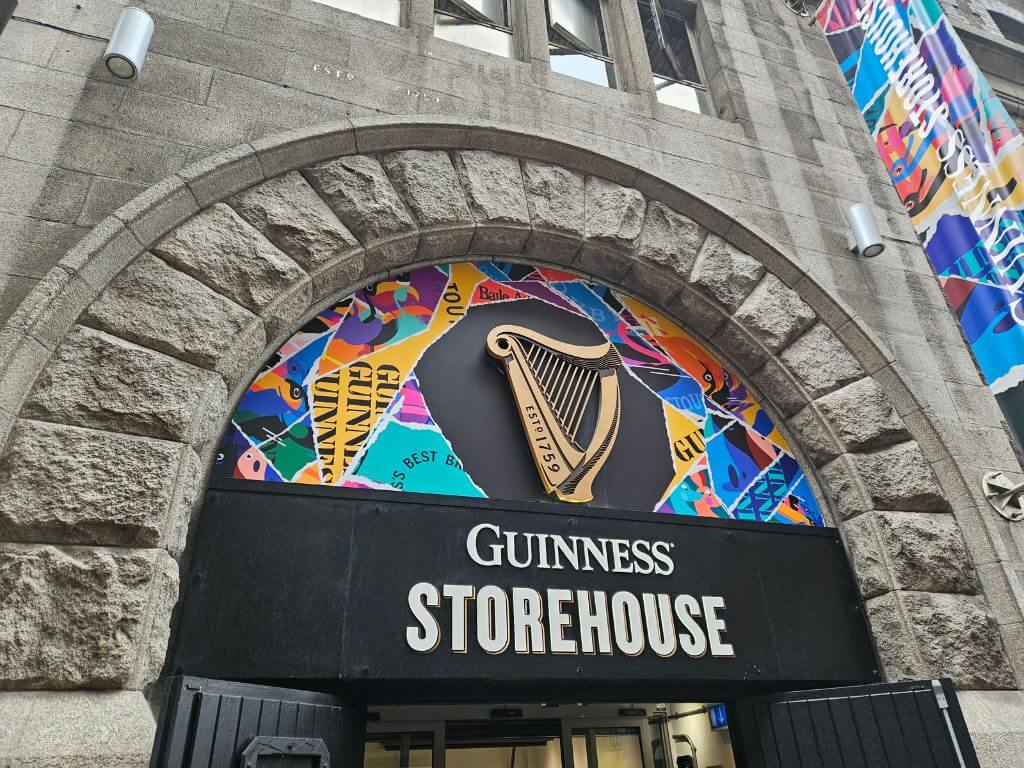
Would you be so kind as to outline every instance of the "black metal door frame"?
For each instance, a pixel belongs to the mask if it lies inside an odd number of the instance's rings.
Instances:
[[[641,753],[643,768],[653,768],[654,764],[651,743],[650,725],[647,717],[585,718],[562,718],[563,768],[585,768],[575,766],[572,742],[573,732],[584,731],[587,741],[588,768],[599,768],[596,745],[595,732],[606,729],[615,728],[637,729],[641,744]]]
[[[558,717],[562,768],[599,768],[596,753],[595,732],[611,728],[636,729],[640,741],[642,764],[639,768],[654,768],[649,720],[643,717],[598,718],[578,717]],[[367,741],[376,736],[397,736],[403,739],[403,752],[399,768],[408,768],[405,741],[412,733],[432,733],[432,768],[445,768],[445,754],[447,729],[445,720],[405,721],[368,722],[366,727]],[[587,742],[588,766],[576,766],[572,746],[573,734],[584,730]]]
[[[366,728],[366,740],[371,741],[373,736],[395,735],[402,739],[402,749],[399,768],[408,768],[408,740],[411,734],[424,733],[430,733],[432,737],[432,768],[443,768],[446,733],[445,720],[429,720],[427,721],[390,721],[386,722],[372,721],[368,722]]]

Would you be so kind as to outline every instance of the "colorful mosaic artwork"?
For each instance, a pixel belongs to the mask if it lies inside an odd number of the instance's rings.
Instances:
[[[521,430],[509,421],[512,405],[500,366],[490,360],[480,340],[489,328],[513,318],[525,324],[542,315],[547,323],[571,322],[573,333],[589,332],[595,342],[611,341],[622,357],[624,423],[631,412],[655,414],[642,434],[620,435],[607,471],[627,460],[658,468],[644,509],[659,513],[821,526],[821,513],[805,477],[775,424],[733,373],[668,318],[637,300],[564,272],[521,265],[479,262],[422,268],[369,286],[319,314],[286,342],[251,384],[238,406],[222,444],[215,472],[226,477],[472,497],[537,499],[538,476],[522,474],[521,489],[507,490],[510,474],[529,461]],[[509,458],[484,464],[480,454],[508,445]],[[481,445],[481,424],[465,424],[473,419],[499,425]],[[483,396],[490,397],[480,417],[471,415]],[[465,408],[453,407],[452,399],[465,398]]]
[[[824,0],[816,14],[876,144],[879,153],[956,314],[978,364],[1017,437],[1024,442],[1024,138],[935,0]]]

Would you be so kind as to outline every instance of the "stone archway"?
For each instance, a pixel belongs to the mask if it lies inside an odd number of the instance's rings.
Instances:
[[[0,686],[7,689],[146,688],[159,676],[178,590],[178,564],[218,436],[253,372],[292,330],[335,297],[386,274],[473,254],[554,266],[584,274],[637,296],[677,319],[738,370],[771,408],[817,476],[816,490],[846,539],[888,679],[952,676],[960,688],[1008,688],[1017,685],[947,500],[967,488],[950,460],[941,485],[931,466],[948,457],[911,395],[862,324],[782,253],[704,202],[650,174],[574,145],[487,125],[364,120],[287,134],[225,152],[162,182],[110,217],[58,264],[24,304],[0,337],[3,378],[0,425],[7,440],[0,467],[0,595]]]

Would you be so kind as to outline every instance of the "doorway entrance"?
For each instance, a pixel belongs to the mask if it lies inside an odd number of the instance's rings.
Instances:
[[[351,692],[323,693],[202,678],[178,677],[170,679],[151,764],[152,768],[434,768],[789,768],[980,768],[951,683],[947,680],[867,685],[740,697],[730,702],[725,731],[717,704],[519,704],[367,708]]]
[[[593,703],[573,702],[565,703],[522,703],[495,705],[372,706],[368,714],[364,768],[735,768],[735,763],[724,703]]]

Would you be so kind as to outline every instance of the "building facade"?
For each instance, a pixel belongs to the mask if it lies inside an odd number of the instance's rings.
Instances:
[[[117,81],[99,60],[124,3],[22,1],[0,35],[0,241],[3,260],[0,345],[0,755],[5,765],[140,765],[149,760],[169,678],[217,667],[189,666],[203,592],[194,568],[217,560],[201,548],[211,495],[232,490],[222,479],[398,488],[391,464],[375,471],[362,443],[325,450],[322,425],[314,422],[316,478],[301,476],[310,459],[268,458],[264,445],[231,440],[253,416],[283,418],[247,406],[308,329],[350,313],[384,311],[377,299],[390,290],[404,318],[414,288],[427,327],[461,279],[482,302],[544,299],[553,308],[581,285],[606,303],[589,320],[624,306],[645,336],[683,338],[693,346],[660,362],[684,368],[683,355],[733,373],[746,389],[737,422],[759,431],[742,453],[790,460],[784,494],[749,516],[755,531],[779,518],[836,528],[853,573],[870,637],[872,675],[887,682],[951,678],[982,766],[1016,766],[1024,740],[1024,528],[994,513],[980,482],[992,470],[1023,480],[1020,458],[819,28],[781,0],[655,4],[622,0],[563,4],[524,0],[490,4],[284,0],[140,1],[156,22],[149,55],[137,81]],[[456,446],[448,471],[405,490],[536,503],[546,487],[536,476],[534,497],[497,489],[512,470],[489,477],[469,466],[490,442],[518,446],[501,461],[531,466],[522,435],[458,438],[459,408],[444,427],[445,387],[429,381],[423,349],[390,379],[374,379],[373,419],[381,419],[401,389],[410,404],[421,389],[441,446]],[[1024,6],[995,0],[943,6],[1018,125],[1024,125]],[[671,483],[636,504],[643,458],[599,487],[597,507],[732,516],[748,501],[707,482],[672,509]],[[887,246],[873,260],[849,253],[844,215],[856,203],[867,203]],[[349,363],[385,342],[342,338]],[[673,483],[692,467],[667,449],[662,460]],[[652,24],[663,10],[679,37],[663,42]],[[640,446],[625,419],[612,441]],[[315,398],[317,391],[294,394],[283,376],[281,400]],[[537,312],[513,309],[507,322],[528,323]],[[669,446],[693,433],[668,423]],[[576,492],[553,475],[543,482],[565,494]],[[259,681],[303,680],[295,670]]]

